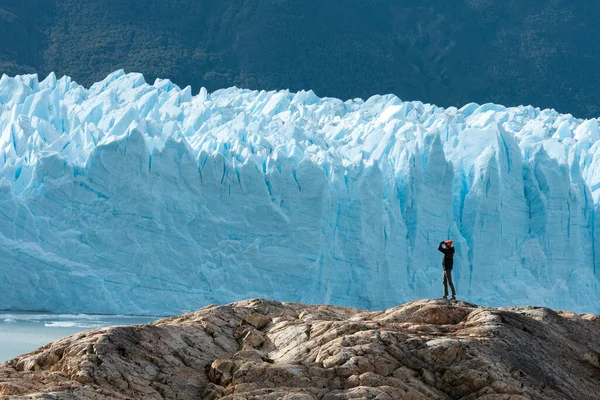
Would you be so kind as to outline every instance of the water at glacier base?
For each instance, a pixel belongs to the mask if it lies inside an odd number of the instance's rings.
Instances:
[[[18,312],[0,312],[0,363],[32,351],[50,342],[87,330],[112,326],[143,324],[151,322],[157,319],[153,317],[144,317],[109,315],[84,315],[28,313]]]

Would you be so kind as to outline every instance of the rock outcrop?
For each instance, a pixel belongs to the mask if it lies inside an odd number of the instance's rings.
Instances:
[[[208,306],[193,313],[161,320],[149,325],[107,328],[84,332],[53,343],[0,365],[0,397],[4,399],[23,398],[64,399],[328,399],[485,399],[490,400],[527,399],[600,399],[600,317],[534,307],[487,308],[463,302],[451,306],[439,300],[416,301],[384,311],[370,312],[340,307],[296,304],[257,299],[220,306]]]

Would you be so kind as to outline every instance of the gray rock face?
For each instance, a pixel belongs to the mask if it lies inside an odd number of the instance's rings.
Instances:
[[[209,306],[190,314],[169,318],[147,325],[91,330],[50,344],[0,365],[0,398],[77,399],[328,399],[504,399],[600,399],[600,315],[584,315],[533,307],[485,308],[462,302],[450,305],[438,300],[421,300],[376,313],[331,306],[313,306],[256,299],[220,306]]]

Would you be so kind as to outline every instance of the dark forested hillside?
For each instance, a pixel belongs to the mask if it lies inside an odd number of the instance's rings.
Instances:
[[[595,22],[600,16],[600,3],[560,0],[265,0],[0,0],[0,72],[10,75],[35,72],[43,76],[51,71],[71,76],[80,83],[88,85],[117,69],[142,72],[151,83],[156,76],[167,77],[180,85],[205,86],[210,90],[232,85],[264,89],[312,89],[320,95],[345,98],[366,97],[378,93],[393,93],[406,100],[420,100],[444,106],[459,105],[472,101],[501,103],[507,105],[532,104],[541,107],[550,107],[582,117],[600,116],[600,31],[595,28]]]

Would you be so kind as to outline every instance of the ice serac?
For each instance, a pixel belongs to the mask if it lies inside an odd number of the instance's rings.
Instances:
[[[450,237],[456,243],[455,280],[460,297],[488,305],[533,304],[598,313],[600,258],[596,249],[600,233],[600,137],[597,120],[583,120],[530,106],[511,108],[490,104],[445,109],[417,102],[404,102],[392,95],[345,101],[318,97],[312,92],[265,92],[231,88],[193,96],[189,87],[182,89],[165,79],[147,85],[142,75],[117,71],[87,90],[67,77],[58,79],[52,74],[40,82],[35,75],[0,78],[0,258],[2,267],[0,309],[66,312],[164,314],[253,297],[380,309],[417,298],[441,296],[441,269],[437,243]]]

